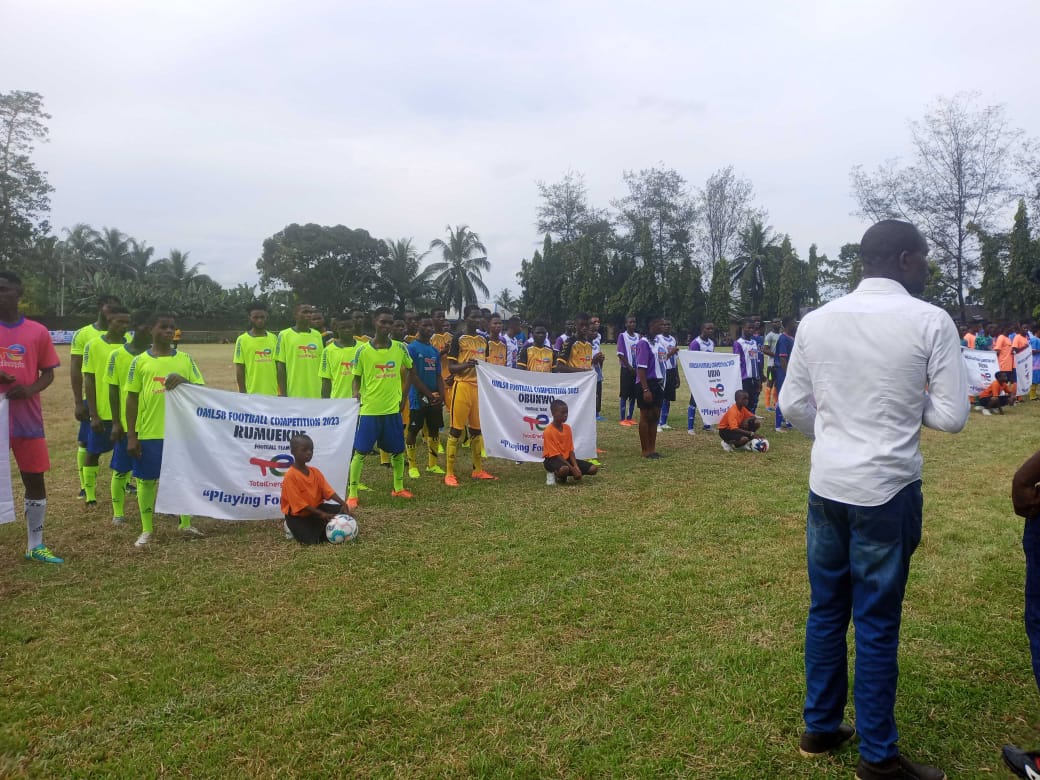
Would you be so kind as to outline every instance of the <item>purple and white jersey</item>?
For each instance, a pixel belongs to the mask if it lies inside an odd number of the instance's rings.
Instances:
[[[714,352],[714,342],[710,339],[703,339],[702,337],[698,336],[691,341],[689,345],[689,350],[694,351]]]
[[[566,334],[562,334],[557,337],[554,343],[554,347],[558,353],[562,352],[563,348],[569,339]]]
[[[663,378],[658,362],[656,351],[649,341],[644,337],[639,340],[636,347],[636,355],[633,367],[637,369],[641,368],[646,369],[646,375],[648,380],[658,380]]]
[[[500,337],[507,349],[507,356],[506,363],[507,367],[517,368],[518,355],[522,347],[522,344],[520,335],[514,336],[509,336],[508,333],[502,333]]]
[[[668,356],[669,350],[676,346],[676,339],[669,335],[659,334],[655,339],[654,346],[659,366],[660,373],[661,377],[666,376],[666,371],[677,367],[677,356],[674,354]]]
[[[618,335],[617,350],[617,354],[625,357],[625,361],[629,367],[635,368],[636,352],[636,348],[641,338],[639,332],[629,336],[625,330]]]
[[[592,345],[592,352],[593,358],[602,352],[601,346],[602,342],[602,334],[598,333],[591,341]],[[603,382],[603,375],[602,366],[594,361],[593,366],[597,376],[597,382]]]
[[[759,349],[757,341],[753,339],[745,339],[742,337],[734,342],[732,352],[740,357],[741,379],[755,379],[759,378]]]

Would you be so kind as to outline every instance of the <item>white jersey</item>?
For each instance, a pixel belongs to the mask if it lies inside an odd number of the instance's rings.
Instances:
[[[519,335],[515,336],[509,336],[507,332],[500,335],[502,340],[506,345],[507,351],[506,366],[513,368],[517,368],[518,355],[522,347],[521,339]]]
[[[602,353],[601,344],[602,346],[602,334],[598,333],[591,341],[593,358]],[[597,382],[603,382],[603,375],[602,366],[594,360],[593,365],[595,371],[597,375]]]
[[[661,376],[665,376],[667,371],[677,367],[677,356],[673,353],[670,357],[668,353],[670,349],[676,346],[676,339],[669,335],[659,334],[652,345],[653,349],[657,356]]]
[[[617,349],[617,353],[626,357],[628,366],[634,369],[636,358],[636,348],[640,340],[640,334],[636,333],[630,337],[626,331],[622,331],[618,336]]]

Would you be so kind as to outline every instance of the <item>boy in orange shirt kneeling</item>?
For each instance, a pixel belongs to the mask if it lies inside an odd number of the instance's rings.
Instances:
[[[281,497],[281,510],[284,515],[287,534],[302,544],[315,544],[326,542],[326,523],[342,511],[343,501],[331,487],[320,470],[307,465],[313,456],[313,440],[305,434],[297,434],[290,441],[290,449],[294,462],[283,479]]]
[[[728,452],[732,452],[739,448],[751,449],[751,441],[755,438],[762,438],[756,432],[760,426],[759,419],[748,409],[749,395],[745,390],[738,390],[734,397],[735,404],[729,408],[719,421],[718,427],[722,448]]]
[[[594,475],[599,470],[597,466],[585,460],[576,460],[574,452],[572,430],[566,423],[568,416],[568,405],[558,398],[549,405],[553,420],[543,433],[543,463],[547,473],[546,485],[555,485],[557,481],[564,482],[571,476],[577,482],[583,475]]]

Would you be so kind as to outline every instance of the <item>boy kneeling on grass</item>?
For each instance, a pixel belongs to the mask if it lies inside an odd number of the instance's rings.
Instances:
[[[558,482],[565,482],[569,476],[578,481],[585,475],[594,475],[599,470],[597,466],[585,460],[576,460],[574,452],[572,430],[566,423],[569,411],[566,403],[556,398],[550,405],[552,421],[543,434],[543,445],[544,467],[547,473],[546,485],[554,485]]]
[[[718,427],[722,448],[728,452],[732,452],[739,448],[751,449],[751,440],[757,438],[763,438],[756,433],[760,426],[758,418],[748,409],[749,395],[745,390],[738,390],[734,397],[735,404],[729,408],[719,421]]]
[[[995,380],[987,387],[981,391],[975,402],[975,407],[985,415],[992,415],[991,409],[996,409],[999,414],[1003,414],[1003,407],[1013,402],[1013,391],[1009,383],[1008,372],[997,372]]]
[[[331,487],[320,470],[307,465],[313,456],[313,440],[305,434],[297,434],[290,439],[290,451],[295,461],[283,479],[281,497],[281,510],[284,515],[287,534],[302,544],[318,544],[327,541],[325,524],[342,511],[343,501]]]

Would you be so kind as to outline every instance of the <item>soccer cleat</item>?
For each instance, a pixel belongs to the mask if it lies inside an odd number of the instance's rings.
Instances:
[[[459,487],[459,483],[457,477],[453,474],[446,474],[444,477],[444,484],[449,487]]]
[[[444,444],[440,442],[438,449],[438,455],[442,455],[446,454],[446,450]]]
[[[114,516],[112,520],[113,525],[120,525],[125,523],[125,516]]]
[[[498,480],[499,478],[485,471],[484,470],[472,472],[471,477],[472,479],[483,480]]]
[[[771,412],[775,411],[775,407],[771,406],[767,406],[766,409],[766,411],[770,411]]]
[[[137,488],[135,483],[132,482],[127,484],[125,491],[127,496],[137,496]]]
[[[1029,780],[1040,780],[1040,753],[1023,751],[1012,745],[1004,745],[1002,749],[1003,760],[1008,769],[1017,776]]]
[[[595,419],[597,422],[601,422],[606,421],[607,418],[600,414],[597,414]]]
[[[471,443],[469,439],[467,438],[466,440],[462,442],[461,446],[465,449],[469,449],[471,447]]]
[[[866,762],[861,756],[858,763],[855,776],[857,780],[946,780],[946,775],[941,769],[909,761],[900,754],[883,762],[877,763]]]
[[[662,457],[660,453],[656,452],[652,452],[644,456],[646,459],[650,459],[655,460],[659,459]]]
[[[372,489],[371,488],[364,484],[360,483],[358,485],[358,490],[361,491],[369,491]]]
[[[81,488],[78,494],[78,498],[80,499],[84,499],[85,501],[86,495],[86,490]]]
[[[666,423],[666,424],[659,426],[659,430],[664,431],[668,431],[673,430],[672,426],[671,426]]]
[[[809,758],[821,756],[838,749],[845,745],[856,736],[855,727],[843,722],[835,732],[817,733],[803,732],[800,738],[799,751],[802,756]]]
[[[556,479],[555,474],[551,472],[547,472],[546,479],[546,486],[556,486]]]
[[[696,429],[692,428],[688,428],[687,433],[687,434],[692,436],[697,434],[696,433]]]
[[[293,540],[294,537],[286,522],[283,520],[282,526],[286,541],[287,540]]]
[[[660,433],[664,430],[662,426],[658,425],[657,428],[657,432]]]
[[[90,507],[96,507],[97,505],[97,501],[95,500],[89,500],[85,502],[85,506],[89,508]]]
[[[722,448],[725,452],[734,452],[735,450],[733,446],[729,443],[721,439],[720,441]]]
[[[392,491],[391,496],[397,498],[410,499],[414,498],[414,495],[406,489],[404,489],[397,491]]]
[[[982,408],[981,411],[982,414],[988,416],[992,416],[992,411],[986,408]]]
[[[408,474],[409,478],[416,479],[420,478],[420,472],[418,468],[409,467]]]
[[[589,458],[588,462],[598,467],[602,465],[600,461],[598,459],[594,458]]]
[[[433,466],[429,466],[426,468],[426,472],[431,474],[442,475],[446,473],[443,468],[438,465]]]
[[[55,564],[63,564],[65,560],[57,556],[43,544],[42,544],[29,550],[25,554],[26,560],[34,560],[46,563]]]
[[[710,431],[711,429],[711,425],[706,424],[702,426],[702,429],[705,431]]]
[[[179,532],[184,536],[190,538],[205,538],[205,533],[193,526],[187,526],[179,527]]]
[[[143,532],[138,538],[135,543],[135,547],[142,548],[150,543],[152,536],[152,532]]]
[[[359,502],[357,497],[348,497],[346,502],[346,506],[349,510],[353,511],[357,509]]]

